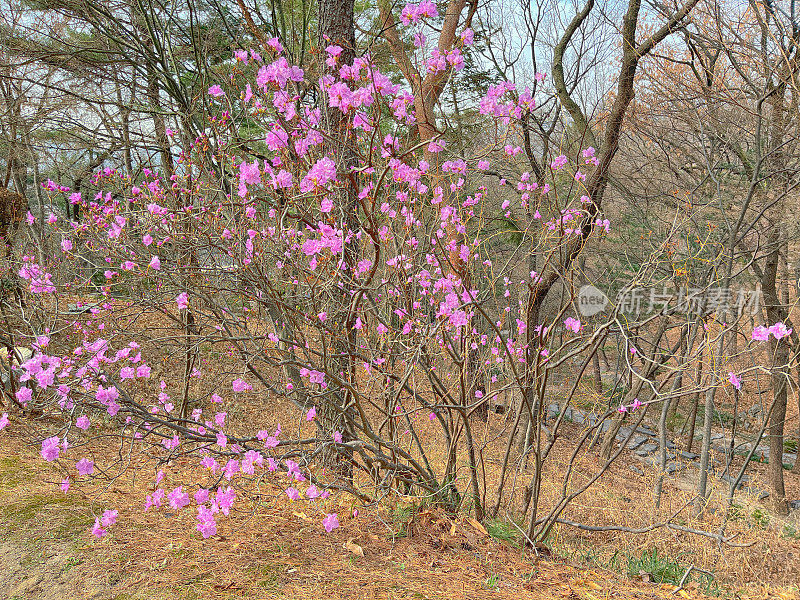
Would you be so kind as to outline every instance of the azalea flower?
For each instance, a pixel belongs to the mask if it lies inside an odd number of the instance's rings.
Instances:
[[[579,320],[572,317],[568,317],[564,322],[565,328],[574,332],[574,333],[578,333],[581,328],[581,324]]]
[[[51,462],[59,457],[59,446],[60,440],[58,436],[54,436],[43,440],[41,448],[41,455],[47,462]]]
[[[101,527],[101,522],[100,518],[96,518],[93,526],[91,530],[92,534],[99,538],[101,538],[107,534],[107,531]]]
[[[77,462],[76,468],[81,476],[89,475],[93,473],[94,465],[93,461],[84,458]]]
[[[103,514],[101,519],[101,523],[104,527],[108,527],[115,524],[118,516],[118,510],[106,510]]]
[[[323,519],[322,523],[326,531],[329,533],[334,529],[339,527],[340,525],[337,514],[333,513],[328,515]]]
[[[741,390],[741,380],[735,373],[731,372],[729,374],[729,381],[737,390]]]
[[[794,331],[790,328],[787,328],[783,322],[777,322],[768,329],[769,333],[773,335],[777,341],[790,335]]]
[[[247,382],[240,378],[236,378],[232,383],[232,387],[234,392],[241,392],[246,390],[250,390],[253,388]]]

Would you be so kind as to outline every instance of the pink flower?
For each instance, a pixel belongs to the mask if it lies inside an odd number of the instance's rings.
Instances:
[[[734,373],[730,371],[728,380],[737,390],[741,390],[741,381],[739,377]]]
[[[299,491],[293,487],[291,487],[285,490],[285,491],[290,500],[293,501],[298,500],[300,497]]]
[[[170,507],[172,507],[175,511],[186,506],[190,503],[190,499],[188,493],[183,492],[182,486],[179,486],[167,495]]]
[[[195,492],[194,497],[195,501],[199,504],[203,504],[208,501],[209,495],[209,490],[204,488],[200,488]]]
[[[300,192],[308,192],[319,186],[323,186],[336,178],[336,166],[333,160],[328,157],[323,157],[313,165],[301,182],[300,187]]]
[[[77,462],[76,467],[79,474],[83,476],[93,474],[94,465],[93,461],[83,458]]]
[[[90,419],[85,415],[83,415],[77,419],[75,423],[76,427],[85,431],[90,427]]]
[[[141,364],[136,370],[136,376],[140,378],[149,378],[151,373],[151,368],[145,364]]]
[[[431,412],[432,413],[429,413],[428,417],[430,421],[434,421],[436,418],[436,417],[435,413]]]
[[[782,322],[778,322],[768,328],[769,333],[773,335],[777,341],[790,335],[793,330],[789,328]]]
[[[315,417],[317,412],[315,407],[311,407],[308,411],[306,415],[306,421],[312,421]]]
[[[320,208],[321,212],[326,213],[330,213],[334,206],[333,202],[328,198],[324,198],[320,204]]]
[[[242,379],[237,377],[232,383],[232,387],[234,392],[241,392],[246,390],[250,390],[252,389],[251,385]]]
[[[322,523],[326,531],[329,533],[340,526],[337,514],[333,513],[328,515],[323,519]]]
[[[342,443],[343,439],[341,432],[337,431],[334,431],[333,438],[334,442],[337,443]]]
[[[578,333],[581,328],[581,324],[579,320],[572,317],[568,317],[564,322],[565,328],[574,332],[574,333]]]
[[[0,430],[4,429],[10,422],[8,418],[8,413],[3,413],[0,417]]]
[[[101,527],[101,523],[100,518],[96,518],[93,526],[91,530],[92,534],[99,538],[101,538],[107,534],[107,531]]]
[[[70,482],[69,477],[68,477],[63,480],[62,481],[60,486],[61,490],[65,493],[67,493],[70,486]]]
[[[188,295],[186,292],[181,292],[176,298],[176,303],[179,309],[183,310],[188,308],[189,304]]]
[[[106,510],[103,514],[101,520],[101,524],[105,527],[111,526],[115,524],[118,516],[118,510]]]
[[[61,248],[63,252],[67,252],[72,250],[73,248],[73,243],[70,239],[66,238],[64,238],[61,242]]]
[[[206,521],[200,521],[197,525],[197,529],[202,535],[205,540],[217,533],[216,523],[213,518]]]
[[[220,86],[215,84],[208,89],[208,94],[214,97],[221,97],[225,95],[224,91],[222,90]]]
[[[641,403],[637,397],[632,403],[629,408],[634,411],[643,406],[643,405],[642,401]]]
[[[161,262],[158,256],[154,255],[151,259],[151,260],[148,266],[154,270],[160,270],[161,266]]]
[[[770,332],[768,328],[764,326],[758,326],[753,329],[752,335],[752,340],[759,341],[765,341],[769,339]]]
[[[32,396],[32,389],[27,387],[23,387],[18,389],[15,395],[18,401],[24,406],[31,400]]]
[[[54,436],[43,440],[41,448],[41,455],[47,462],[51,462],[59,457],[59,449],[60,439],[58,436]]]
[[[620,413],[627,413],[628,411],[627,407],[626,406],[621,404],[618,408],[617,411]]]

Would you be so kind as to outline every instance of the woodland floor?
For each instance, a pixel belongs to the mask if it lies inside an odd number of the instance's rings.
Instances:
[[[620,532],[582,532],[559,526],[538,551],[522,547],[511,524],[486,524],[489,532],[464,515],[453,520],[441,512],[417,506],[387,505],[354,516],[352,500],[338,495],[316,505],[289,502],[278,480],[260,477],[241,492],[247,501],[237,502],[229,517],[218,521],[218,534],[204,541],[196,530],[195,510],[142,512],[146,484],[154,475],[153,465],[131,463],[121,476],[72,487],[66,495],[58,488],[64,474],[40,459],[37,437],[50,426],[45,420],[33,431],[12,415],[12,423],[0,433],[0,600],[111,598],[119,600],[272,598],[389,599],[449,600],[503,598],[537,599],[690,598],[718,597],[795,599],[800,573],[800,509],[783,518],[770,513],[758,498],[737,492],[735,517],[724,525],[740,546],[719,547],[713,539],[657,528],[641,536]],[[591,489],[571,503],[563,517],[580,523],[638,528],[680,513],[680,525],[716,532],[722,524],[727,486],[715,479],[706,514],[696,519],[685,508],[694,496],[696,470],[687,469],[666,479],[661,510],[653,508],[652,491],[656,474],[626,451]],[[269,429],[297,421],[298,409],[285,399],[269,398],[269,411],[259,402],[226,404],[231,430],[251,431],[253,424]],[[203,376],[195,381],[197,398],[209,394],[209,388],[230,390],[230,382],[241,371],[222,349],[203,348]],[[542,500],[548,506],[559,499],[562,474],[581,426],[569,423],[554,450],[549,469],[543,476]],[[477,436],[485,447],[488,482],[496,478],[508,416],[493,415]],[[141,347],[153,369],[154,381],[171,378],[170,345],[148,342]],[[578,485],[602,465],[596,450],[578,455],[570,485]],[[100,541],[88,532],[95,517],[109,507],[119,510],[119,520]],[[95,442],[88,441],[80,455],[91,453],[98,465],[110,463],[114,449],[97,447],[106,431],[99,422]],[[197,465],[175,463],[161,487],[179,486]],[[150,315],[137,319],[135,328],[169,332],[169,325]],[[765,487],[765,464],[752,463],[748,470],[754,488]],[[787,497],[800,500],[800,475],[786,471]],[[327,534],[320,524],[323,514],[337,512],[342,526]],[[594,410],[606,400],[587,394],[579,399],[583,409]],[[418,414],[420,432],[435,440],[434,425]],[[796,408],[791,406],[786,429],[796,431]],[[676,585],[690,566],[694,568],[681,590]],[[432,448],[432,456],[444,455],[447,448]],[[522,471],[519,479],[530,477],[530,470]],[[257,398],[268,398],[264,389]]]
[[[94,512],[103,511],[97,503],[98,490],[73,489],[66,495],[55,485],[42,485],[41,459],[21,442],[20,427],[12,425],[3,432],[0,458],[0,599],[197,599],[270,598],[425,599],[564,598],[594,600],[602,598],[705,598],[694,582],[676,593],[676,586],[635,581],[618,572],[593,567],[557,557],[544,547],[538,554],[495,539],[467,518],[452,520],[437,512],[421,511],[405,526],[405,537],[390,537],[379,518],[342,518],[342,526],[328,535],[301,507],[263,490],[272,500],[221,523],[219,534],[205,541],[194,531],[193,512],[142,514],[140,493],[121,480],[102,491],[105,497],[112,496],[121,517],[107,537],[98,540],[89,534]],[[785,599],[795,595],[763,587],[749,597]],[[351,515],[351,505],[333,505],[340,515]]]

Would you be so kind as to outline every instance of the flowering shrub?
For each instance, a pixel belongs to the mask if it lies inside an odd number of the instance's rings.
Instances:
[[[520,152],[517,122],[536,106],[530,92],[506,81],[491,87],[478,106],[490,132],[479,154],[449,157],[443,137],[415,144],[413,96],[380,71],[368,55],[340,65],[341,47],[329,45],[323,58],[330,71],[315,80],[284,57],[279,41],[271,40],[272,57],[240,51],[229,83],[207,89],[214,108],[208,132],[183,151],[176,173],[169,180],[150,170],[134,183],[110,167],[95,175],[96,195],[88,198],[52,183],[47,192],[81,207],[81,221],[48,220],[47,233],[61,242],[55,257],[25,256],[19,272],[45,325],[45,335],[30,333],[35,354],[16,369],[18,405],[61,415],[61,429],[41,442],[41,458],[73,466],[61,486],[66,493],[72,480],[102,476],[93,461],[70,446],[91,435],[102,412],[125,441],[148,445],[161,464],[179,456],[193,456],[210,475],[209,483],[188,482],[169,491],[162,488],[163,470],[144,502],[144,510],[195,506],[200,535],[214,536],[220,515],[227,516],[238,497],[233,483],[263,470],[286,473],[288,499],[313,501],[343,489],[370,503],[389,492],[424,495],[456,509],[468,493],[480,515],[486,507],[469,416],[510,390],[516,390],[528,415],[543,403],[543,372],[594,343],[576,318],[566,318],[564,343],[552,335],[560,314],[548,325],[527,316],[524,296],[543,279],[528,268],[526,252],[538,253],[544,266],[567,240],[611,225],[588,210],[581,169],[598,164],[590,147],[580,152],[574,170],[565,154],[553,159],[546,180],[533,181],[527,171],[512,185],[505,181],[502,203],[486,171]],[[117,299],[123,290],[135,305],[168,321],[185,337],[189,365],[202,342],[227,344],[242,367],[231,384],[210,381],[202,406],[171,397],[187,381],[154,381],[138,341],[122,342],[125,329],[110,317],[126,301]],[[300,420],[316,428],[312,438],[291,439],[279,427],[236,436],[228,430],[222,407],[265,395],[295,402]],[[501,216],[533,231],[538,244],[512,260],[497,262],[487,226]],[[89,290],[98,280],[106,302],[90,308],[90,321],[66,320],[59,313],[60,298]],[[425,63],[430,70],[460,69],[473,32],[465,30],[448,53],[432,52]],[[437,16],[435,3],[406,6],[401,22],[418,27],[415,39],[424,47],[423,23]],[[111,508],[95,521],[92,533],[101,538],[114,524],[118,514]],[[82,252],[99,258],[105,265],[89,274],[77,265]],[[443,462],[432,459],[437,442],[453,449]],[[51,274],[74,262],[73,277],[59,280]],[[347,466],[322,472],[309,467],[319,461]],[[321,521],[328,533],[340,524],[334,512]],[[347,151],[356,154],[354,167],[342,158]],[[329,131],[330,122],[342,123],[346,131]],[[318,92],[322,105],[312,102],[311,89]],[[437,426],[434,437],[422,432]]]

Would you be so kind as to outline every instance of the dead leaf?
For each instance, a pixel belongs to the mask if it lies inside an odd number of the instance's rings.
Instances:
[[[579,579],[572,582],[573,585],[587,587],[592,590],[599,591],[603,589],[602,587],[593,581]]]
[[[297,517],[308,523],[314,523],[315,521],[302,512],[293,512],[292,514]]]
[[[362,547],[354,542],[353,543],[353,538],[350,538],[343,546],[345,549],[358,556],[364,557],[364,552]]]
[[[488,532],[481,523],[472,517],[467,517],[466,520],[472,527],[485,536],[488,536]]]

